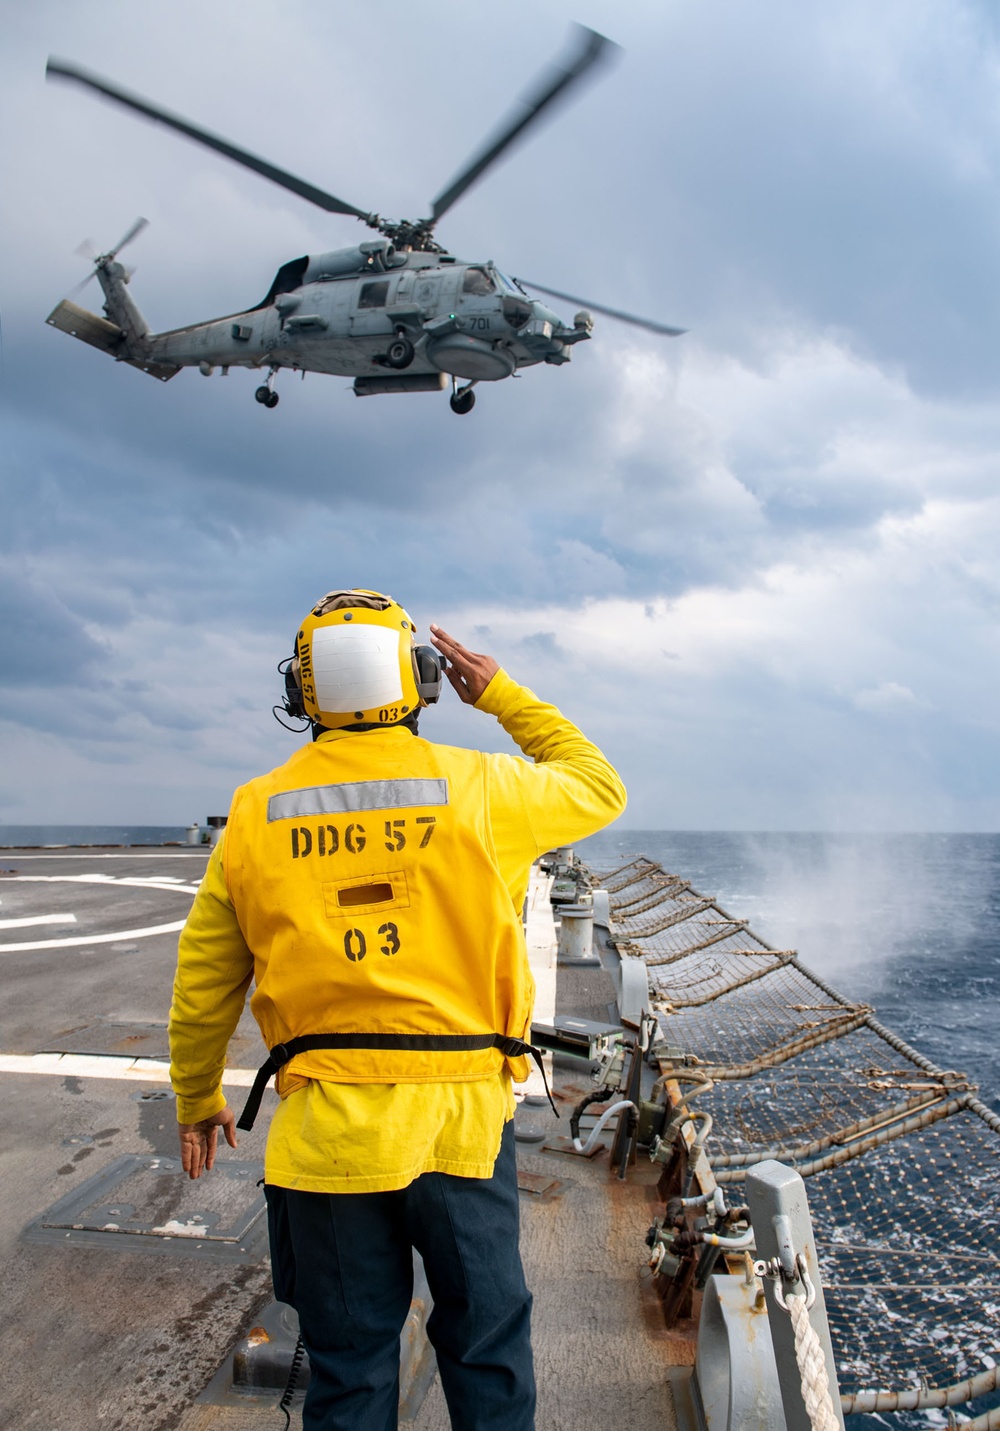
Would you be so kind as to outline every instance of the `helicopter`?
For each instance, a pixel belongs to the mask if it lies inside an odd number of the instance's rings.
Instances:
[[[274,380],[281,369],[353,377],[355,395],[442,391],[451,386],[450,407],[466,415],[475,404],[477,383],[501,381],[537,364],[562,365],[571,360],[573,346],[592,337],[593,311],[668,337],[686,331],[604,306],[528,280],[508,277],[493,261],[466,261],[447,252],[433,237],[438,221],[532,124],[619,46],[593,30],[576,25],[572,53],[543,76],[521,107],[484,145],[433,202],[428,218],[394,221],[352,205],[171,112],[76,65],[50,57],[46,78],[73,82],[216,151],[328,212],[356,218],[378,235],[350,247],[295,259],[280,266],[264,298],[246,311],[153,334],[128,290],[130,274],[117,256],[148,224],[139,218],[111,251],[91,254],[94,267],[73,294],[96,276],[105,296],[103,318],[64,298],[47,318],[47,323],[164,382],[186,367],[196,367],[205,377],[240,366],[267,374],[255,391],[255,401],[272,410],[279,402]],[[533,293],[582,306],[569,325]]]

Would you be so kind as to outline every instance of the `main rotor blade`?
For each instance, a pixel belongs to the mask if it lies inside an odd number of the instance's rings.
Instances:
[[[534,121],[603,57],[608,58],[621,47],[587,27],[576,25],[577,53],[570,57],[568,67],[556,66],[544,75],[537,90],[522,102],[523,108],[504,125],[497,134],[433,202],[431,219],[436,223],[441,217]]]
[[[525,287],[569,303],[581,304],[586,308],[623,322],[646,329],[662,336],[681,336],[689,330],[663,324],[619,310],[595,303],[583,298],[552,289],[522,278],[514,280]]]
[[[214,134],[113,84],[89,71],[50,57],[46,69],[47,77],[65,79],[76,82],[158,123],[162,123],[191,139],[229,158],[329,212],[350,215],[369,223],[375,216],[345,202]]]

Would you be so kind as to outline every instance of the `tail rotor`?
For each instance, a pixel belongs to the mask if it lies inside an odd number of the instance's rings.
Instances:
[[[84,239],[73,251],[94,265],[91,270],[70,292],[70,297],[75,297],[96,276],[100,269],[114,261],[120,251],[133,241],[150,223],[146,218],[139,216],[115,246],[106,253],[100,253],[91,239]]]

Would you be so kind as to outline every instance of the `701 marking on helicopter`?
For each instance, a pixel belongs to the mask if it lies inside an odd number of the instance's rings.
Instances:
[[[139,219],[113,251],[96,256],[93,272],[105,295],[103,318],[66,299],[51,312],[46,322],[166,382],[184,367],[198,367],[205,376],[239,366],[268,372],[254,396],[269,409],[277,405],[274,377],[283,368],[353,377],[356,395],[444,390],[451,378],[451,409],[460,414],[472,410],[477,382],[502,380],[529,366],[568,363],[573,345],[590,338],[593,322],[588,308],[670,337],[685,331],[590,302],[568,324],[527,289],[576,304],[587,301],[540,285],[507,277],[492,261],[466,262],[446,252],[432,237],[436,222],[549,106],[562,96],[613,47],[603,36],[581,27],[570,63],[545,76],[536,91],[435,201],[427,219],[390,221],[351,205],[207,131],[74,65],[50,59],[46,75],[77,82],[218,152],[330,212],[352,215],[381,235],[356,246],[293,260],[281,266],[264,300],[246,311],[154,335],[128,292],[129,274],[116,255],[147,223]]]

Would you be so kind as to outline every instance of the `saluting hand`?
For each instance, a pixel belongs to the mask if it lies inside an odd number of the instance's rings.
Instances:
[[[498,663],[488,655],[471,652],[435,624],[430,623],[431,641],[448,661],[445,674],[462,701],[467,704],[476,704],[499,669]]]
[[[237,1146],[235,1126],[235,1116],[232,1110],[227,1106],[213,1116],[193,1124],[178,1123],[182,1167],[192,1181],[198,1179],[204,1171],[211,1170],[214,1164],[219,1127],[223,1128],[227,1142],[234,1150]]]

